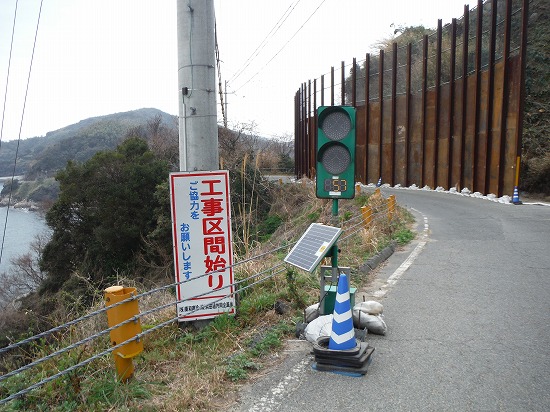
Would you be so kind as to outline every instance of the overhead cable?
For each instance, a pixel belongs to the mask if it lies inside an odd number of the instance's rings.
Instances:
[[[17,0],[15,6],[14,16],[13,20],[12,31],[8,64],[6,79],[6,85],[5,90],[3,107],[2,116],[2,120],[0,128],[0,150],[3,136],[3,129],[5,117],[5,112],[7,99],[7,95],[9,82],[9,77],[11,64],[11,60],[13,47],[13,43],[15,28],[16,23],[17,13],[18,0]]]
[[[295,3],[290,5],[270,31],[262,41],[248,58],[243,64],[233,75],[229,80],[229,83],[237,79],[246,69],[251,63],[259,54],[267,44],[272,37],[274,36],[290,15],[301,0],[297,0]]]
[[[251,77],[234,92],[237,92],[245,86],[252,80],[276,58],[279,54],[293,39],[301,30],[305,25],[325,2],[327,0],[322,0],[320,4],[317,7],[310,15],[306,20],[291,37],[267,63],[263,66]]]
[[[23,122],[31,75],[35,49],[36,45],[43,1],[41,0],[37,22],[36,27],[35,35],[29,68],[26,89],[23,103],[23,107],[21,117],[19,131],[15,153],[14,160],[14,164],[11,179],[11,183],[8,198],[8,204],[7,204],[5,220],[1,246],[0,247],[0,262],[1,264],[4,247],[7,227],[10,206],[12,193],[13,191],[13,185],[15,178],[19,148],[21,139],[21,134]]]

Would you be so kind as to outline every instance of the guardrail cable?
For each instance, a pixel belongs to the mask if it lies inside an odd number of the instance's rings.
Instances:
[[[154,293],[160,292],[194,280],[220,272],[260,258],[286,248],[292,247],[297,242],[294,242],[287,245],[281,246],[276,248],[240,261],[221,269],[196,276],[192,279],[188,279],[159,287],[136,295],[111,305],[108,307],[111,309],[133,300],[148,296]],[[65,324],[57,326],[48,330],[10,345],[0,348],[0,355],[7,352],[25,345],[41,338],[43,338],[72,326],[106,312],[108,308],[104,307],[97,310],[65,323]]]
[[[134,300],[175,287],[209,275],[242,265],[248,262],[259,259],[283,249],[288,249],[298,242],[293,242],[242,260],[222,269],[202,274],[191,279],[176,282],[141,293],[107,307],[102,308],[56,327],[0,349],[0,354],[4,353],[60,331],[103,313],[110,309],[128,302]],[[209,291],[194,296],[179,300],[173,300],[168,303],[146,310],[120,323],[80,340],[10,372],[0,376],[0,382],[32,368],[89,342],[106,335],[115,329],[154,313],[192,299],[209,295],[213,291]],[[26,394],[35,389],[94,361],[135,340],[139,340],[150,333],[177,321],[183,316],[189,315],[202,309],[198,304],[190,310],[182,310],[177,315],[150,328],[125,341],[113,346],[82,361],[11,395],[4,399],[0,400],[1,405]],[[245,277],[216,290],[230,289],[230,293],[211,302],[215,303],[234,295],[238,294],[279,274],[286,270],[286,262],[280,262],[268,268]],[[346,235],[340,239],[344,241],[366,227],[363,215],[359,214],[344,222]],[[386,218],[390,209],[386,204],[381,207],[377,207],[370,216],[370,224]]]
[[[67,374],[100,358],[109,354],[115,350],[135,340],[139,340],[150,333],[170,324],[178,320],[179,316],[169,319],[129,339],[111,347],[89,358],[63,370],[32,385],[5,398],[0,400],[0,405],[4,404],[28,393],[33,390],[38,388],[49,382]],[[283,272],[284,268],[272,272],[271,274],[257,281],[245,286],[238,290],[231,293],[230,296],[241,292],[273,277]],[[0,381],[5,379],[10,376],[24,371],[36,365],[36,363],[27,365],[6,375],[0,376]],[[128,320],[106,330],[107,331],[117,328],[127,323],[134,321],[139,316],[136,316]],[[186,314],[191,314],[199,310],[199,308],[184,312]],[[52,354],[42,359],[50,359],[57,354]],[[280,264],[269,269],[280,268],[284,264]],[[141,313],[139,317],[144,316],[152,311]],[[226,298],[222,297],[212,302],[215,303]],[[164,307],[174,305],[174,301],[167,305],[163,305]],[[176,300],[176,304],[181,302]],[[264,273],[269,270],[261,272]],[[203,294],[196,296],[202,296]]]
[[[15,375],[31,368],[39,365],[57,356],[67,352],[91,341],[107,334],[113,330],[135,321],[143,317],[175,305],[181,301],[176,300],[143,312],[120,323],[72,344],[64,348],[58,350],[46,356],[12,371],[0,376],[0,382],[1,382]],[[219,290],[231,288],[256,277],[285,265],[282,263],[279,264],[260,272],[254,274],[246,278],[233,283],[218,289]],[[208,291],[185,299],[186,300],[202,297],[212,293],[212,291]],[[137,299],[137,295],[118,303],[119,304]],[[239,290],[244,290],[250,286],[259,282],[255,282],[245,287],[244,287]],[[114,304],[107,309],[111,309],[116,306]],[[233,291],[229,296],[235,293]]]

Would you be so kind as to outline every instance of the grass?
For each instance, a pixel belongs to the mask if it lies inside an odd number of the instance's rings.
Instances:
[[[72,373],[32,391],[29,395],[0,407],[0,411],[99,411],[108,410],[179,411],[226,410],[235,400],[238,386],[278,359],[272,355],[284,347],[285,340],[294,334],[296,322],[301,319],[305,307],[319,299],[319,276],[288,267],[279,274],[259,284],[253,285],[238,296],[237,316],[221,315],[199,331],[189,324],[167,326],[145,336],[143,352],[134,359],[135,377],[125,384],[116,381],[112,356],[105,356]],[[391,224],[385,216],[386,199],[359,193],[354,200],[340,202],[339,222],[345,234],[357,231],[354,235],[339,242],[339,265],[352,267],[352,283],[360,288],[371,280],[356,272],[357,267],[392,241],[403,244],[415,237],[410,230],[412,216],[398,206]],[[266,227],[270,233],[266,242],[250,252],[251,257],[283,245],[292,245],[312,222],[333,223],[331,200],[316,199],[311,185],[289,185],[275,188],[282,191],[275,198]],[[32,370],[21,373],[0,384],[0,399],[70,366],[108,347],[109,339],[105,337],[50,360]],[[55,338],[30,345],[18,362],[24,363],[51,353],[52,347],[62,347],[106,328],[106,319],[87,321]],[[280,251],[243,264],[235,269],[235,278],[240,280],[280,263],[287,251]],[[141,312],[175,301],[173,291],[168,290],[139,300]],[[164,310],[142,318],[142,330],[148,330],[174,316],[173,305]],[[359,209],[368,203],[377,218],[369,228],[363,228]],[[13,370],[14,359],[0,359],[0,370]],[[273,310],[276,302],[283,302],[288,311],[282,315]]]

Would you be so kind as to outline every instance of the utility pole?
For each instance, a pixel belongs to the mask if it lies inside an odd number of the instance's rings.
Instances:
[[[225,111],[224,126],[227,130],[228,114],[228,110],[227,93],[227,85],[228,81],[226,80],[224,85],[225,87],[225,91],[224,95],[225,99]]]
[[[180,171],[197,171],[218,170],[219,166],[218,136],[215,85],[215,25],[213,0],[178,0],[177,5],[178,62],[179,130]]]

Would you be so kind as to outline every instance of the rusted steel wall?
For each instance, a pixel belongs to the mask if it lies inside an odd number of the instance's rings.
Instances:
[[[316,108],[323,105],[346,104],[357,107],[356,182],[376,183],[381,176],[383,183],[451,188],[468,188],[472,191],[512,195],[517,178],[516,162],[521,152],[526,37],[528,0],[478,0],[477,6],[471,10],[466,5],[462,17],[443,27],[440,19],[436,31],[417,43],[391,47],[376,54],[366,54],[365,59],[347,66],[342,61],[339,69],[331,68],[329,80],[324,77],[302,84],[295,97],[295,135],[296,175],[314,178],[315,172]]]

